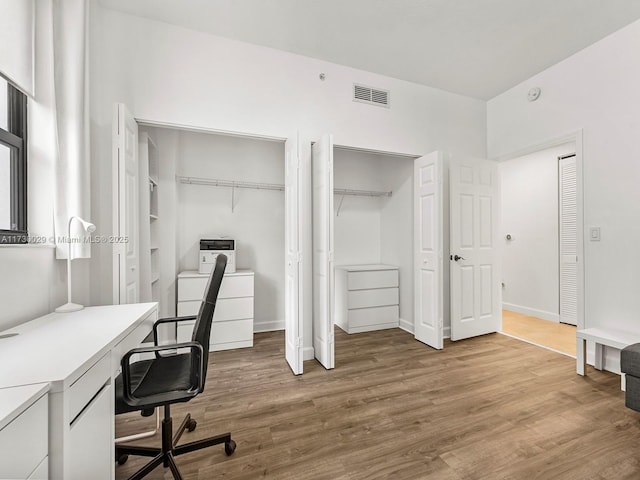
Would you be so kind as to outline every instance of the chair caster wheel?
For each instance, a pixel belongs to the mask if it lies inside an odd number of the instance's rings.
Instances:
[[[228,441],[230,442],[225,442],[225,452],[227,456],[229,456],[233,454],[236,449],[236,442],[233,440]]]
[[[126,463],[129,457],[129,455],[127,454],[123,454],[119,456],[117,460],[118,465],[122,465]]]
[[[196,420],[192,419],[187,423],[187,424],[186,428],[188,432],[191,432],[196,429],[197,424]]]

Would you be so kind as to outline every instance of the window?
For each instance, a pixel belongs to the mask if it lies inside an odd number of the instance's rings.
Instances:
[[[27,195],[26,161],[27,141],[27,97],[0,76],[0,244],[15,243],[27,243]]]

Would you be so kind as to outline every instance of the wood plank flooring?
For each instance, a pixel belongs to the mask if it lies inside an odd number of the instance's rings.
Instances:
[[[576,327],[571,325],[549,321],[503,309],[503,324],[502,331],[507,334],[543,346],[554,349],[575,357],[576,353]]]
[[[494,334],[457,342],[446,342],[444,350],[438,352],[414,340],[411,335],[399,329],[349,335],[336,328],[336,369],[327,371],[314,361],[305,362],[305,374],[294,378],[283,358],[284,332],[256,333],[254,348],[211,354],[206,391],[190,402],[173,408],[174,423],[178,423],[189,410],[199,422],[196,431],[183,435],[183,443],[230,430],[238,445],[235,454],[227,458],[221,445],[176,458],[185,479],[216,479],[369,480],[386,479],[481,480],[556,479],[595,480],[640,479],[640,414],[625,408],[618,375],[589,369],[587,377],[576,376],[574,359],[498,334]],[[119,416],[115,422],[118,436],[145,430],[154,420],[133,415]],[[124,479],[147,460],[133,457],[123,466],[116,465],[116,479]],[[158,467],[148,479],[172,478],[170,472]],[[139,443],[159,444],[159,436]]]

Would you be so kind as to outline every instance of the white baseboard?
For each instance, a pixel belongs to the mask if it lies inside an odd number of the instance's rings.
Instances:
[[[315,358],[314,355],[314,348],[312,347],[304,347],[303,350],[303,361],[312,360]]]
[[[443,332],[443,338],[447,338],[447,339],[451,338],[451,330],[450,326],[446,326],[448,327],[444,327]]]
[[[414,332],[414,325],[413,321],[408,321],[404,319],[400,318],[399,321],[399,328],[408,332],[409,333],[413,334]]]
[[[559,323],[559,314],[522,306],[506,303],[502,303],[503,309],[508,310],[525,315],[536,317],[542,319]]]
[[[285,324],[284,320],[276,320],[272,321],[254,322],[254,333],[274,331],[283,330],[285,329]]]

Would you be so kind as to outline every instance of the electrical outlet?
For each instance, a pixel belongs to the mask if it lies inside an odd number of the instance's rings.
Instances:
[[[600,227],[590,227],[590,241],[600,241]]]

